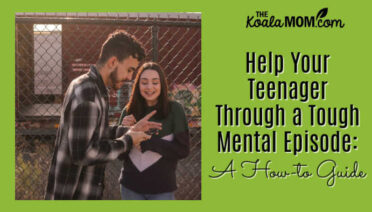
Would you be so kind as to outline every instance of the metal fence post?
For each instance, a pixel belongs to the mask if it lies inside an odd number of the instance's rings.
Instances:
[[[153,58],[152,60],[155,62],[158,62],[158,35],[159,27],[157,25],[153,25],[155,26],[152,26],[152,40]]]

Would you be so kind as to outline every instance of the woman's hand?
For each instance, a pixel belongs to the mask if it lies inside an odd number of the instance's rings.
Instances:
[[[151,118],[154,114],[155,116],[156,110],[153,111],[145,116],[145,117],[140,120],[130,128],[131,130],[136,131],[141,131],[146,132],[150,130],[151,129],[161,130],[162,128],[162,124],[160,123],[149,121],[150,117]]]
[[[123,119],[123,120],[121,124],[122,124],[122,126],[130,128],[128,127],[130,127],[136,124],[136,120],[134,116],[132,115],[128,115],[130,116],[125,116]]]
[[[151,138],[152,137],[144,132],[140,131],[135,131],[129,130],[126,134],[130,136],[131,136],[133,144],[133,148],[134,147],[140,150],[141,149],[140,147],[140,143]]]

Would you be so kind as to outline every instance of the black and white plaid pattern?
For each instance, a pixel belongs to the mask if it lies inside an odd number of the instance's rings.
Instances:
[[[54,153],[50,169],[45,199],[101,199],[103,190],[105,163],[115,159],[122,153],[126,152],[132,147],[132,141],[130,136],[125,136],[123,140],[118,139],[114,139],[116,133],[117,127],[109,127],[108,122],[108,93],[106,88],[100,75],[94,66],[92,66],[90,72],[79,77],[71,82],[66,94],[63,104],[60,125],[57,133]]]

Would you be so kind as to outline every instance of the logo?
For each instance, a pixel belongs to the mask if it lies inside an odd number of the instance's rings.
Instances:
[[[326,18],[328,12],[328,8],[324,8],[319,10],[316,16],[285,16],[284,19],[277,18],[273,15],[269,17],[268,15],[268,11],[256,11],[256,16],[247,16],[246,28],[257,28],[261,27],[268,28],[274,28],[278,27],[280,28],[284,27],[289,28],[345,28],[345,23],[341,19],[333,18]]]

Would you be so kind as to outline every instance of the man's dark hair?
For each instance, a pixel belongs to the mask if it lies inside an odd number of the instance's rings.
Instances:
[[[145,116],[146,102],[140,93],[140,87],[139,89],[140,79],[141,75],[147,70],[154,70],[158,73],[160,78],[161,92],[158,98],[158,101],[155,107],[157,111],[154,117],[160,119],[167,117],[169,110],[168,87],[167,81],[164,73],[160,65],[154,62],[147,62],[140,67],[135,79],[130,99],[126,107],[126,111],[128,115],[133,114],[137,121]]]
[[[116,31],[108,35],[107,40],[103,43],[97,63],[97,65],[101,65],[105,64],[110,57],[115,56],[120,61],[127,58],[131,56],[137,60],[142,61],[145,57],[145,52],[143,47],[141,43],[132,35],[123,30],[116,30]]]

